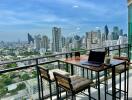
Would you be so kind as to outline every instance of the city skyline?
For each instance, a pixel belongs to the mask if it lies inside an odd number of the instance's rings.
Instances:
[[[103,31],[105,25],[107,25],[111,32],[113,26],[117,26],[124,30],[124,33],[127,33],[127,1],[121,0],[114,1],[112,0],[99,0],[101,1],[96,0],[92,1],[78,0],[66,0],[68,1],[62,0],[56,0],[54,1],[50,0],[46,1],[40,0],[28,0],[24,2],[23,1],[15,0],[11,1],[9,0],[3,1],[5,0],[1,1],[0,2],[0,9],[1,13],[0,18],[1,22],[0,23],[0,40],[7,41],[27,40],[26,35],[27,33],[31,33],[32,35],[39,34],[48,35],[48,37],[51,37],[52,33],[52,27],[56,26],[57,27],[61,27],[62,29],[62,35],[69,35],[74,34],[83,35],[88,31],[94,30],[99,27],[99,29]],[[18,4],[15,7],[14,4]]]

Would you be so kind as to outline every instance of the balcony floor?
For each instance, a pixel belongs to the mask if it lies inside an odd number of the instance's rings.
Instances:
[[[129,73],[129,100],[132,100],[132,84],[131,86],[132,82],[132,70],[130,70]],[[78,95],[77,93],[76,100],[88,100],[88,96],[87,96],[83,94],[79,93]],[[96,89],[92,88],[91,89],[91,96],[98,100],[97,97],[98,99],[98,93]],[[105,98],[104,93],[104,85],[101,84],[101,100],[105,100],[105,99],[104,96]],[[110,94],[112,91],[111,92],[112,87],[111,89],[112,85],[111,80],[108,81],[109,84],[108,85]],[[120,87],[119,86],[119,82],[118,84],[119,80],[118,82],[119,77],[118,79],[119,76],[117,74],[116,81],[117,79],[116,88]],[[124,81],[123,83],[124,77],[123,76],[125,75],[122,74],[122,89],[124,89],[123,85],[124,87]],[[111,96],[107,94],[107,100],[112,100],[112,97]],[[121,100],[124,100],[124,94],[122,93],[121,99],[122,98]],[[54,95],[53,100],[56,100],[56,96],[55,97]],[[65,92],[64,94],[63,92],[62,97],[65,96]],[[85,93],[88,93],[86,89]],[[117,95],[118,97],[118,92]],[[46,99],[49,100],[51,99]],[[70,100],[69,98],[68,100]]]

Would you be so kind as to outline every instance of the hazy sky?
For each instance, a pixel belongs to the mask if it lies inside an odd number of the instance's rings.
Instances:
[[[62,29],[62,34],[68,36],[72,34],[75,34],[82,35],[87,31],[95,30],[98,26],[102,31],[106,23],[111,30],[113,26],[118,26],[124,30],[124,33],[127,33],[127,0],[0,0],[0,42],[1,40],[8,41],[17,41],[18,39],[22,40],[26,40],[27,34],[28,33],[32,34],[33,36],[36,34],[40,34],[47,35],[51,38],[52,27],[54,26],[61,27]]]

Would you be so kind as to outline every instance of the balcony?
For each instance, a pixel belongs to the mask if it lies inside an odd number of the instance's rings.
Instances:
[[[58,61],[58,59],[60,59],[68,57],[72,57],[75,52],[69,52],[67,53],[63,53],[55,55],[48,56],[35,58],[29,59],[20,60],[9,62],[1,62],[0,64],[1,68],[0,73],[0,99],[3,100],[27,100],[34,99],[32,100],[40,99],[41,97],[40,79],[39,76],[38,65],[41,65],[49,69],[52,69],[59,68],[68,72],[72,74],[75,74],[86,78],[88,77],[92,77],[96,80],[96,76],[94,72],[90,72],[82,68],[76,67],[78,66],[72,68],[68,65],[64,63]],[[112,55],[121,56],[126,56],[129,58],[131,58],[131,45],[127,44],[123,44],[125,45],[119,45],[101,48],[97,48],[94,50],[107,50],[108,54],[108,56],[114,56]],[[47,81],[44,81],[43,83],[44,91],[43,89],[44,94],[44,98],[50,100],[50,95],[49,86]],[[91,93],[92,97],[98,98],[97,94],[98,94],[96,87],[91,89]],[[80,93],[77,96],[77,100],[87,100],[88,97]],[[52,86],[53,98],[56,99],[56,90],[55,83],[53,83]],[[132,98],[132,86],[130,85],[128,94],[129,94],[129,98]],[[129,79],[129,84],[130,84],[132,83],[132,70],[130,70]],[[111,78],[108,83],[109,83],[108,86],[109,91],[111,92],[112,83],[111,82]],[[82,54],[88,54],[90,50],[84,50],[79,52]],[[117,88],[119,85],[119,79],[117,74],[116,83]],[[102,92],[101,93],[101,100],[105,100],[104,96],[104,92]],[[107,100],[112,100],[112,97],[109,95],[107,95]],[[100,87],[101,88],[101,92],[102,91],[104,90],[104,86],[102,83]],[[62,90],[62,97],[65,98],[65,94]],[[124,80],[124,78],[122,77],[121,81],[123,86]],[[122,100],[124,95],[122,94],[121,93]],[[86,91],[85,91],[86,93],[88,92]],[[90,75],[92,74],[93,76]]]

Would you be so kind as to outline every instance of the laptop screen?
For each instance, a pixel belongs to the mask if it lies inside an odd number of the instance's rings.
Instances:
[[[105,55],[105,51],[93,51],[91,50],[89,54],[88,62],[89,61],[101,63],[104,63]]]

